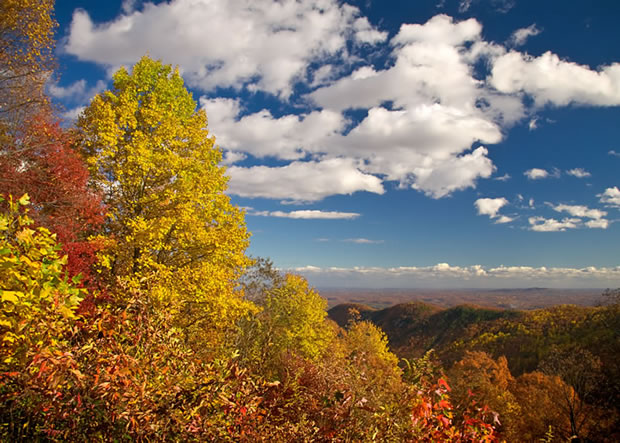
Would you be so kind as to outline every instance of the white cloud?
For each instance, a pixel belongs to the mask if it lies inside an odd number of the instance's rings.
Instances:
[[[491,218],[495,218],[499,217],[499,210],[504,206],[508,204],[508,200],[502,197],[503,198],[481,198],[475,201],[474,204],[476,207],[479,215],[487,215]]]
[[[475,201],[474,204],[476,207],[479,215],[488,215],[490,219],[494,219],[496,224],[503,224],[511,222],[515,220],[515,218],[504,215],[499,215],[499,210],[503,207],[508,204],[508,200],[502,197],[503,198],[481,198]]]
[[[537,28],[535,24],[533,24],[528,27],[516,30],[510,37],[509,42],[512,46],[521,46],[526,42],[528,38],[540,34],[541,30]]]
[[[580,205],[569,205],[563,204],[553,205],[547,202],[547,205],[552,207],[557,212],[564,212],[570,215],[570,218],[565,218],[560,221],[553,218],[548,219],[541,216],[535,216],[528,219],[530,226],[530,230],[541,232],[553,232],[564,231],[568,229],[575,229],[583,227],[594,229],[607,229],[610,223],[605,217],[608,212],[597,209],[591,209],[586,206]],[[590,219],[584,222],[583,218]]]
[[[566,171],[567,174],[578,178],[583,178],[590,177],[591,173],[582,168],[575,168]]]
[[[600,202],[605,204],[608,206],[620,208],[620,189],[617,187],[613,187],[611,188],[607,188],[604,193],[596,195],[600,198]]]
[[[62,119],[66,122],[72,122],[76,120],[85,108],[84,106],[77,106],[79,107],[72,108],[66,111],[61,114]]]
[[[379,244],[383,243],[383,240],[374,240],[363,238],[351,238],[342,240],[343,242],[347,242],[359,244]]]
[[[552,207],[556,212],[565,212],[574,217],[589,218],[599,220],[597,219],[601,219],[607,215],[608,212],[597,209],[591,209],[585,206],[577,205],[572,205],[560,204]]]
[[[612,156],[619,157],[620,157],[620,152],[616,152],[615,150],[611,150],[607,152],[609,153],[608,154]]]
[[[225,165],[231,165],[237,162],[244,161],[247,157],[247,156],[244,152],[225,151],[223,155],[222,162]]]
[[[305,157],[307,152],[317,152],[325,149],[329,138],[344,129],[345,121],[341,114],[329,110],[315,111],[305,115],[288,115],[275,119],[267,109],[239,118],[241,106],[238,100],[221,98],[209,99],[202,97],[199,104],[206,110],[209,120],[209,129],[216,137],[217,143],[225,149],[240,152],[245,152],[259,158],[270,156],[282,159],[293,160]]]
[[[549,175],[548,171],[538,168],[532,168],[532,169],[525,171],[524,174],[527,177],[531,180],[543,179],[548,177]]]
[[[126,13],[107,23],[95,24],[85,10],[75,10],[64,50],[82,60],[95,62],[110,67],[133,64],[146,53],[171,63],[180,65],[186,79],[193,87],[208,90],[224,87],[259,89],[284,97],[288,96],[295,82],[305,77],[308,66],[314,61],[337,55],[345,55],[348,39],[361,44],[381,42],[388,35],[373,28],[364,17],[359,17],[359,9],[333,0],[283,0],[279,2],[246,0],[174,0],[160,4],[146,3],[140,11],[135,11],[131,1],[126,2]]]
[[[515,218],[514,217],[510,217],[505,215],[501,215],[500,217],[496,219],[495,223],[498,224],[503,224],[511,222],[515,220]]]
[[[485,147],[474,147],[476,143],[498,143],[502,138],[501,128],[484,113],[492,108],[496,115],[502,114],[499,108],[511,109],[502,101],[495,110],[489,103],[484,112],[476,108],[479,82],[472,77],[465,43],[480,40],[481,25],[472,19],[455,24],[450,17],[440,15],[421,25],[404,25],[392,42],[397,60],[394,67],[379,72],[367,65],[328,86],[321,87],[307,97],[323,109],[302,115],[288,115],[277,118],[265,110],[240,117],[243,113],[239,102],[231,99],[202,99],[201,103],[208,112],[210,127],[220,145],[226,149],[247,152],[256,157],[272,156],[287,160],[299,160],[310,156],[316,158],[347,158],[357,160],[363,173],[380,175],[382,179],[398,181],[401,186],[417,189],[434,198],[441,198],[455,191],[475,186],[477,179],[490,177],[495,170]],[[347,133],[345,129],[349,124],[341,113],[345,108],[367,107],[369,113]],[[382,105],[387,101],[394,101],[394,106],[390,110]],[[414,87],[403,90],[405,83]]]
[[[609,221],[605,219],[593,219],[595,220],[590,220],[585,223],[585,224],[588,228],[599,229],[606,229],[609,225]]]
[[[331,195],[342,194],[351,194],[358,191],[366,191],[381,194],[385,193],[380,178],[360,172],[353,160],[341,158],[334,158],[322,161],[294,162],[282,167],[255,166],[247,168],[232,166],[227,169],[227,173],[230,177],[228,193],[245,197],[260,197],[297,202],[308,202],[317,201]]]
[[[535,216],[528,219],[530,226],[530,230],[540,232],[553,232],[564,231],[567,229],[574,229],[578,227],[581,222],[581,220],[577,218],[564,218],[563,220],[559,221],[552,218],[550,219],[546,219],[540,216]]]
[[[618,63],[602,67],[599,71],[593,71],[589,67],[562,60],[555,54],[547,52],[537,58],[518,52],[512,51],[496,58],[493,63],[492,72],[489,80],[491,85],[502,93],[511,94],[522,92],[531,95],[538,107],[549,103],[558,106],[564,106],[572,104],[607,106],[613,106],[620,105],[620,64]]]
[[[123,0],[122,3],[121,7],[124,13],[126,14],[130,14],[137,10],[140,5],[142,2],[142,0]]]
[[[590,266],[581,268],[514,266],[485,267],[480,265],[464,266],[454,266],[447,263],[441,263],[433,266],[402,266],[389,268],[381,267],[326,267],[308,266],[298,267],[290,270],[305,275],[313,285],[336,287],[351,287],[356,286],[370,288],[400,287],[407,288],[415,287],[422,288],[468,288],[539,287],[571,288],[616,287],[620,286],[620,267],[594,267]]]
[[[384,70],[377,70],[370,66],[361,67],[351,74],[313,92],[308,97],[321,108],[341,111],[351,108],[369,109],[367,116],[346,135],[335,137],[329,148],[330,153],[357,158],[365,162],[365,171],[399,182],[401,187],[407,186],[421,191],[434,198],[444,197],[457,190],[474,187],[477,179],[490,177],[495,169],[485,147],[475,147],[476,143],[499,143],[503,137],[500,127],[490,116],[510,120],[522,113],[520,103],[489,94],[479,88],[480,82],[473,78],[470,64],[491,48],[480,40],[481,25],[473,19],[455,23],[449,16],[438,15],[424,24],[405,24],[392,40],[394,65]],[[486,103],[483,111],[476,104],[482,94]],[[387,102],[392,103],[391,107],[383,106]],[[467,44],[474,42],[468,50]]]
[[[251,212],[247,215],[297,219],[328,219],[332,220],[337,219],[348,219],[348,220],[357,218],[361,215],[358,213],[342,212],[332,211],[310,210],[299,210],[288,212],[278,211],[257,211]]]
[[[427,196],[434,198],[441,198],[450,195],[453,191],[465,189],[471,187],[475,187],[475,181],[479,178],[489,178],[495,170],[495,168],[490,159],[486,157],[488,150],[480,146],[471,153],[457,157],[452,157],[438,164],[434,167],[427,168],[422,166],[414,170],[415,182],[412,186],[412,188],[423,191]]]
[[[47,84],[47,91],[53,98],[70,101],[74,103],[84,104],[97,94],[105,89],[108,84],[100,79],[94,86],[89,88],[85,79],[81,79],[67,86],[61,86],[54,82]]]
[[[224,162],[230,166],[251,156],[255,159],[273,158],[293,162],[283,167],[259,165],[250,168],[230,167],[230,193],[296,201],[316,201],[334,194],[348,194],[361,190],[383,194],[383,181],[389,180],[420,191],[433,198],[441,198],[459,190],[474,187],[479,179],[490,178],[495,170],[486,147],[501,142],[508,127],[535,114],[524,103],[524,94],[531,94],[537,104],[615,104],[620,64],[603,67],[599,72],[562,60],[550,52],[536,58],[482,39],[482,25],[475,19],[458,21],[440,14],[421,24],[405,24],[389,42],[378,49],[389,58],[385,68],[360,59],[360,48],[385,42],[388,34],[371,25],[358,9],[337,0],[282,0],[277,2],[246,0],[173,0],[156,4],[127,0],[123,4],[124,13],[107,23],[94,23],[86,11],[76,10],[64,48],[65,52],[110,68],[133,63],[146,53],[178,66],[189,86],[210,93],[199,101],[209,115],[209,127],[225,153]],[[266,109],[248,112],[241,100],[213,97],[225,87],[268,92],[285,101],[301,81],[310,92],[292,103],[299,111],[283,115]],[[361,121],[348,120],[342,113],[350,108],[368,111]],[[535,26],[516,31],[519,41],[536,32]],[[514,2],[493,0],[492,7],[507,11]],[[480,66],[488,66],[491,75],[484,79],[478,72]],[[546,69],[559,77],[559,82],[549,80]],[[57,94],[74,94],[58,89]]]
[[[505,182],[511,179],[511,178],[510,174],[507,173],[502,176],[496,177],[493,179],[497,181]]]

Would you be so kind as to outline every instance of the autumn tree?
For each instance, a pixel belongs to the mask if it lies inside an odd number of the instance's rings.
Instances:
[[[261,311],[242,323],[240,351],[247,362],[263,370],[275,370],[279,365],[284,353],[293,353],[311,360],[315,360],[322,356],[333,338],[333,330],[326,322],[326,302],[308,283],[303,277],[292,274],[282,274],[271,272],[270,266],[264,266],[254,272],[258,278],[245,284],[251,295],[258,287],[262,287],[262,295],[254,294],[255,302]]]
[[[1,0],[0,5],[0,135],[6,137],[8,133],[13,133],[20,127],[23,120],[34,114],[48,102],[44,94],[44,85],[52,70],[54,61],[53,52],[54,41],[53,36],[56,24],[52,16],[53,12],[54,0]]]
[[[564,383],[556,392],[555,399],[562,408],[570,424],[570,436],[578,439],[591,436],[598,424],[599,412],[593,404],[598,386],[601,381],[601,362],[599,358],[587,350],[577,346],[573,346],[562,349],[556,346],[545,360],[540,364],[540,368],[543,373],[560,377]]]
[[[166,309],[177,312],[179,324],[188,333],[188,341],[193,335],[226,330],[249,308],[233,284],[249,261],[244,254],[249,238],[242,211],[232,205],[224,192],[228,182],[220,165],[221,153],[208,133],[206,115],[203,109],[198,110],[177,69],[144,56],[130,72],[122,68],[113,76],[113,89],[96,96],[80,117],[78,123],[82,146],[88,160],[93,183],[103,194],[108,216],[103,229],[115,242],[101,259],[113,285],[116,277],[142,287],[149,286],[153,288],[150,294],[164,303]]]
[[[486,353],[479,351],[467,351],[462,359],[453,365],[448,373],[453,391],[453,399],[457,405],[466,405],[471,401],[471,397],[479,403],[487,405],[498,414],[501,425],[499,429],[505,436],[513,436],[512,424],[520,412],[519,406],[509,388],[514,383],[514,379],[509,369],[507,359],[501,355],[496,361]]]
[[[82,283],[89,283],[92,278],[91,266],[95,261],[97,241],[89,241],[89,236],[96,233],[103,220],[104,209],[99,195],[88,187],[89,173],[83,160],[73,145],[74,141],[70,132],[61,128],[49,114],[41,113],[25,124],[22,132],[3,146],[5,155],[0,156],[0,191],[7,199],[9,195],[20,196],[26,193],[30,196],[31,206],[30,215],[38,226],[43,226],[56,233],[65,253],[68,253],[68,269],[71,275],[82,274]]]
[[[561,399],[564,392],[573,391],[556,375],[546,375],[539,371],[535,371],[518,377],[511,390],[520,406],[520,414],[514,418],[513,424],[514,434],[524,441],[541,441],[551,427],[553,434],[565,441],[571,436],[569,418],[564,409]]]

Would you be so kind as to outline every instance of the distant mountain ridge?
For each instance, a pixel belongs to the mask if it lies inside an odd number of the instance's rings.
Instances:
[[[348,303],[335,306],[328,311],[329,318],[344,328],[357,314],[361,320],[367,320],[379,326],[387,335],[391,348],[401,357],[418,357],[433,348],[446,366],[461,358],[467,350],[485,351],[496,358],[505,354],[514,375],[535,370],[542,359],[546,357],[553,346],[567,347],[580,346],[590,349],[611,366],[618,366],[616,355],[620,352],[620,342],[617,335],[620,328],[620,320],[616,313],[605,307],[589,307],[570,305],[560,305],[543,309],[525,311],[483,307],[469,304],[446,308],[422,302],[400,303],[382,310],[358,303]]]

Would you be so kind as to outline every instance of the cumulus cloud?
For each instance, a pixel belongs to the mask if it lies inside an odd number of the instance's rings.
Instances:
[[[560,204],[552,207],[556,212],[566,212],[570,215],[574,217],[589,218],[599,220],[597,219],[601,219],[607,215],[608,212],[597,209],[591,209],[585,206],[579,205],[572,205]]]
[[[181,66],[185,77],[193,87],[212,91],[217,87],[248,87],[255,90],[262,90],[285,97],[290,94],[293,84],[306,76],[306,70],[314,60],[345,54],[348,40],[362,44],[376,43],[386,39],[387,34],[372,27],[356,8],[333,0],[285,0],[277,2],[257,2],[253,0],[175,0],[158,4],[146,3],[140,11],[135,10],[133,1],[124,2],[125,14],[107,23],[95,24],[85,10],[75,10],[64,50],[82,60],[95,62],[110,67],[133,64],[146,53]]]
[[[540,216],[533,216],[528,219],[530,230],[541,232],[552,232],[565,231],[568,229],[575,229],[584,227],[592,229],[607,229],[610,223],[605,217],[608,212],[597,209],[592,209],[582,205],[553,204],[547,203],[547,205],[551,207],[557,212],[566,213],[571,216],[561,220],[557,220],[553,218],[547,218]],[[585,221],[582,219],[590,219]]]
[[[489,80],[491,85],[501,92],[510,94],[523,92],[531,96],[538,107],[547,104],[559,106],[565,106],[571,104],[606,106],[615,106],[620,105],[620,63],[615,63],[601,68],[597,71],[592,70],[588,67],[560,59],[557,55],[550,52],[545,53],[539,57],[535,57],[515,51],[511,51],[494,59],[491,75]]]
[[[298,210],[289,212],[277,211],[254,211],[249,213],[249,215],[271,217],[299,219],[328,219],[332,220],[337,219],[348,219],[348,220],[357,218],[361,215],[359,213],[313,210]]]
[[[615,150],[611,150],[607,152],[609,153],[608,154],[612,156],[619,157],[620,157],[620,152],[616,152]]]
[[[604,193],[596,195],[600,198],[600,202],[605,204],[608,206],[613,207],[620,208],[620,189],[617,187],[612,187],[606,189]]]
[[[288,115],[275,119],[269,110],[264,109],[258,112],[239,117],[242,110],[239,100],[222,98],[210,99],[202,97],[200,101],[201,106],[205,109],[209,118],[209,130],[216,135],[217,143],[225,149],[237,152],[246,152],[258,158],[271,156],[279,159],[292,160],[303,158],[309,152],[318,152],[325,149],[328,139],[343,130],[346,122],[340,113],[327,110],[315,111],[305,115]]]
[[[561,221],[551,218],[552,219],[547,219],[541,216],[535,216],[528,219],[530,226],[530,230],[540,232],[552,232],[565,231],[568,229],[575,229],[580,225],[581,221],[579,218],[565,218]]]
[[[67,86],[61,86],[56,82],[49,83],[47,86],[47,90],[50,96],[54,98],[75,103],[84,104],[97,94],[105,89],[107,84],[104,80],[99,80],[93,87],[88,87],[86,80],[81,79]]]
[[[609,225],[609,221],[605,219],[593,219],[595,220],[590,220],[585,223],[585,224],[588,228],[597,229],[606,229]]]
[[[368,109],[367,116],[346,135],[334,138],[329,150],[344,156],[354,156],[364,160],[367,172],[380,175],[419,190],[434,198],[441,198],[457,190],[475,186],[477,178],[489,178],[495,169],[484,147],[471,148],[477,143],[498,143],[502,138],[501,128],[489,115],[505,118],[510,114],[521,116],[521,105],[509,100],[501,100],[480,90],[478,81],[473,78],[469,63],[490,49],[480,40],[481,26],[474,18],[456,23],[449,16],[438,15],[424,24],[405,24],[391,41],[396,64],[381,71],[369,66],[361,67],[351,74],[311,93],[308,98],[322,108],[337,111],[349,109]],[[475,106],[481,94],[485,96],[485,110]],[[473,42],[476,48],[467,49],[466,45]],[[383,106],[387,102],[393,103],[390,108]]]
[[[508,200],[502,197],[503,198],[481,198],[475,201],[474,204],[476,207],[479,215],[488,215],[492,219],[494,219],[496,224],[503,224],[511,222],[515,220],[515,218],[504,215],[499,215],[499,210],[503,207],[508,204]]]
[[[591,173],[582,168],[575,168],[566,171],[567,174],[578,178],[586,178],[591,176]]]
[[[245,114],[239,100],[216,98],[202,98],[201,103],[210,117],[209,124],[220,146],[232,152],[246,152],[258,158],[271,156],[283,160],[300,160],[308,158],[341,158],[358,164],[362,173],[400,182],[400,186],[419,190],[433,198],[440,198],[462,189],[475,186],[478,179],[490,177],[495,170],[486,148],[475,143],[498,143],[502,138],[501,127],[489,117],[488,111],[497,116],[512,107],[506,103],[489,96],[484,112],[475,106],[479,96],[479,82],[473,78],[469,64],[472,56],[464,45],[469,42],[480,42],[481,24],[472,19],[456,23],[449,17],[440,15],[421,25],[404,25],[392,41],[396,62],[394,67],[379,71],[370,66],[364,66],[327,86],[320,87],[307,97],[322,109],[303,114],[275,117],[267,110]],[[341,113],[348,108],[367,108],[367,115],[347,132],[350,124]],[[390,108],[383,106],[388,100],[394,103]],[[331,67],[327,67],[324,75],[331,75]],[[403,90],[404,83],[415,87]]]
[[[393,181],[439,199],[460,190],[475,187],[480,179],[491,178],[496,169],[489,155],[489,146],[502,142],[506,129],[529,116],[535,126],[534,112],[524,94],[532,97],[536,106],[570,104],[619,105],[620,64],[605,66],[598,71],[563,60],[549,52],[537,58],[482,39],[482,26],[475,18],[460,21],[440,14],[421,24],[404,24],[388,43],[388,34],[373,26],[356,8],[336,0],[284,0],[277,2],[256,2],[252,0],[178,0],[156,3],[126,0],[123,4],[124,13],[106,23],[95,23],[85,10],[76,10],[63,48],[65,52],[112,69],[123,64],[131,64],[147,53],[168,63],[178,64],[187,84],[206,93],[200,102],[209,115],[209,128],[224,151],[224,162],[230,166],[230,192],[241,196],[273,198],[291,201],[316,201],[329,195],[348,194],[361,190],[382,194],[384,181]],[[301,82],[309,93],[303,97],[295,97],[291,114],[276,114],[275,109],[247,110],[241,100],[216,97],[223,87],[253,92],[264,91],[285,102]],[[382,67],[360,57],[360,48],[378,44],[390,62]],[[234,164],[247,159],[259,163],[271,158],[292,163],[278,167],[261,164],[244,169]],[[514,32],[516,44],[539,31],[535,25]],[[56,90],[56,94],[77,94],[87,86],[79,84]],[[492,0],[494,8],[505,9],[514,3],[510,1]],[[346,117],[348,110],[363,110],[366,116],[355,119]],[[483,65],[490,71],[486,77],[478,72]],[[463,1],[463,9],[472,2]]]
[[[311,265],[290,269],[306,276],[312,284],[337,287],[361,286],[366,287],[410,287],[460,288],[467,287],[474,288],[487,287],[529,287],[533,286],[565,288],[617,287],[620,283],[620,267],[585,267],[581,268],[514,266],[485,267],[480,265],[464,266],[455,266],[444,262],[433,266],[404,266],[388,268],[382,267],[320,267]]]
[[[533,24],[528,27],[519,29],[514,32],[511,36],[509,40],[509,44],[513,46],[519,46],[524,45],[528,38],[540,34],[541,30],[537,28],[536,24]]]
[[[543,179],[549,177],[550,174],[547,170],[538,168],[532,168],[532,169],[525,171],[524,174],[528,179],[532,180]]]
[[[362,173],[353,160],[348,159],[334,158],[321,161],[311,161],[307,162],[297,161],[281,167],[258,166],[246,167],[231,166],[226,170],[230,178],[228,193],[245,197],[260,197],[297,202],[310,202],[320,200],[330,195],[343,194],[351,194],[358,191],[366,191],[383,195],[384,190],[381,180],[374,176]]]
[[[491,218],[495,218],[500,217],[498,213],[501,208],[507,204],[508,204],[508,200],[502,197],[503,198],[481,198],[475,201],[474,204],[476,207],[479,215],[487,215]]]

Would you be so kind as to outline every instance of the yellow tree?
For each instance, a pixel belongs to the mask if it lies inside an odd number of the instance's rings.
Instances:
[[[265,372],[276,370],[282,366],[282,358],[287,354],[297,354],[302,357],[314,361],[323,356],[334,335],[333,329],[326,321],[327,311],[327,303],[314,289],[309,286],[307,280],[300,276],[292,274],[283,275],[272,271],[269,263],[264,271],[270,275],[258,275],[258,279],[266,277],[265,283],[255,279],[246,285],[250,293],[258,285],[262,285],[262,294],[254,300],[262,311],[244,322],[240,339],[240,351],[245,361]]]
[[[242,211],[233,205],[224,193],[227,186],[224,168],[219,166],[221,153],[208,133],[206,115],[203,109],[198,110],[177,69],[144,56],[129,72],[122,67],[113,77],[113,89],[96,96],[80,117],[78,126],[94,184],[103,194],[108,213],[105,229],[114,242],[103,258],[112,285],[119,278],[126,284],[147,288],[162,308],[178,313],[179,324],[190,337],[196,332],[204,338],[204,333],[224,331],[250,307],[242,299],[234,283],[249,261],[244,254],[249,238]]]
[[[2,134],[12,129],[26,117],[32,114],[35,108],[48,102],[43,92],[45,82],[53,67],[53,36],[56,23],[52,16],[54,0],[1,0],[0,5],[0,117]]]

